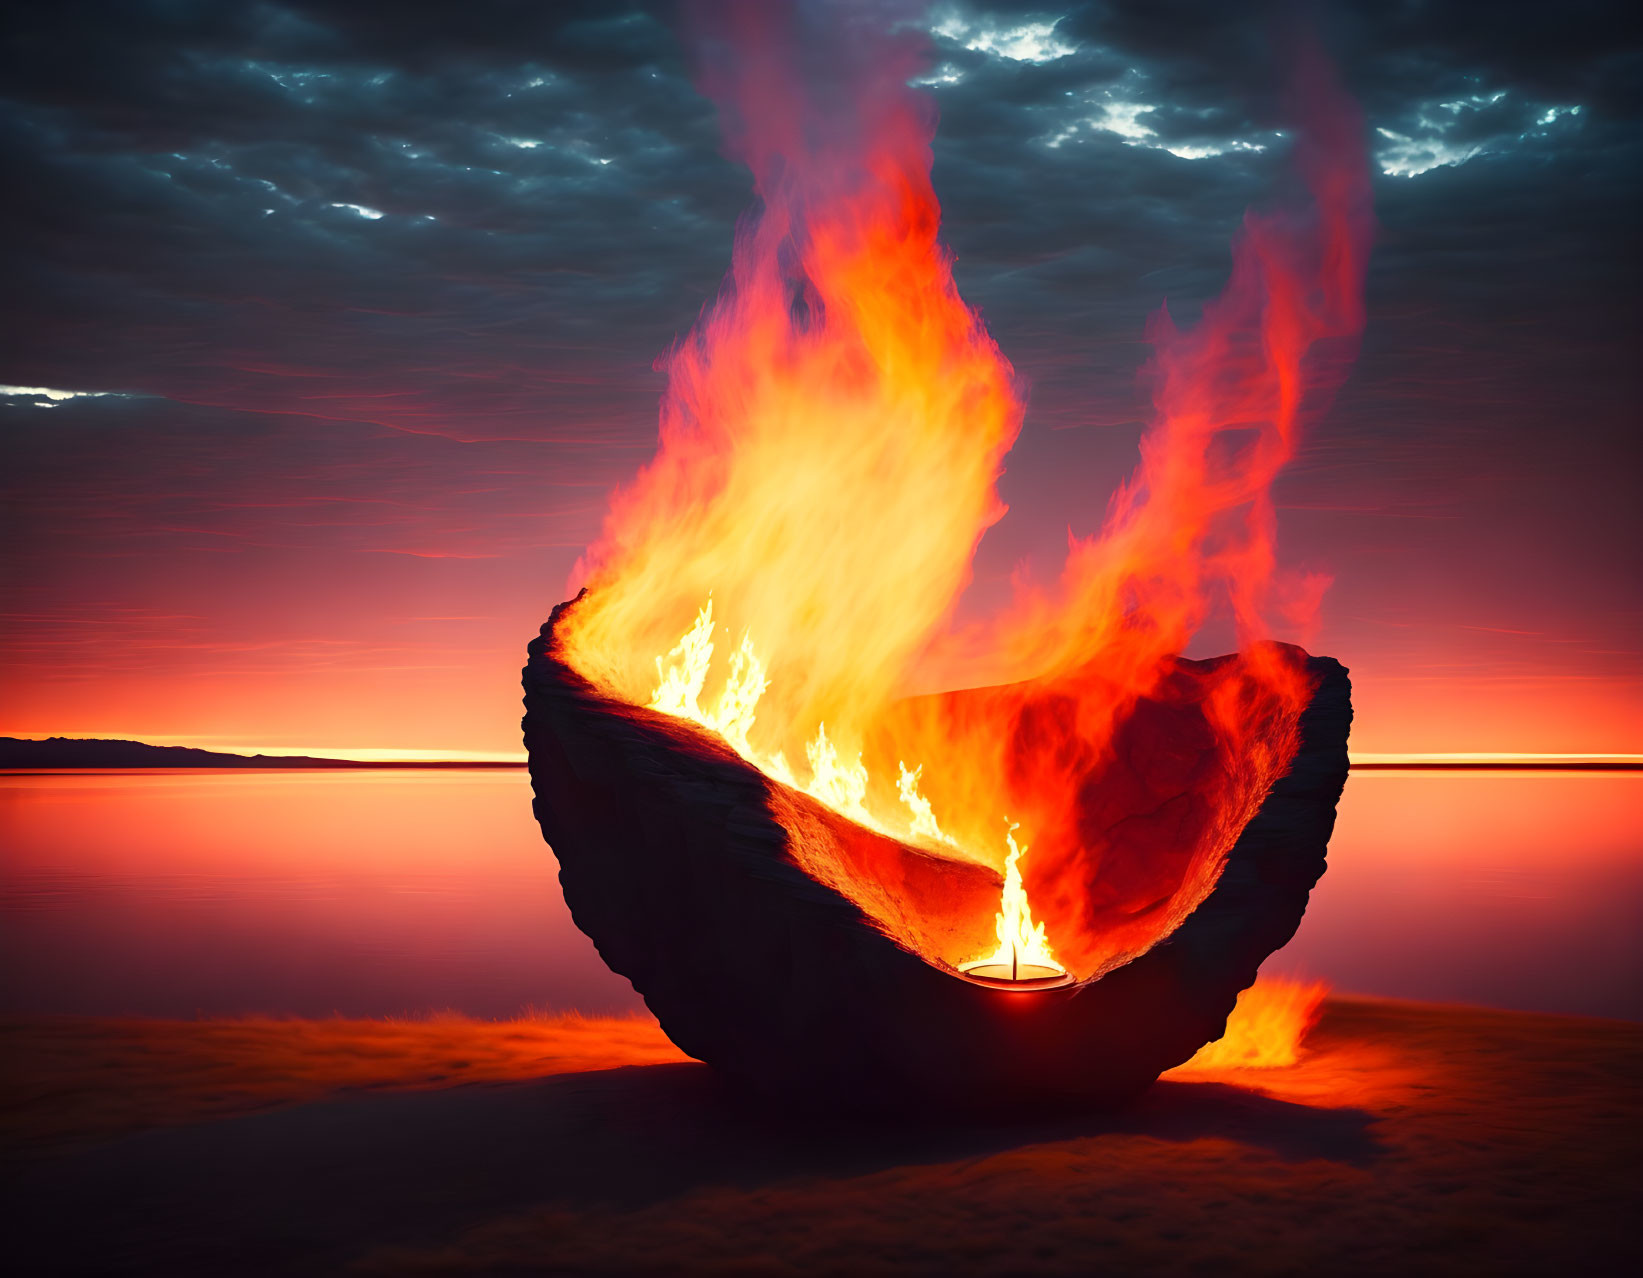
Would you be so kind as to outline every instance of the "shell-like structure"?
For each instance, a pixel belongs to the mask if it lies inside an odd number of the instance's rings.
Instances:
[[[901,946],[858,905],[813,871],[831,858],[885,886],[885,900],[937,902],[939,918],[975,920],[974,950],[988,948],[1001,880],[988,868],[945,859],[873,833],[762,774],[713,736],[681,720],[610,698],[564,663],[553,640],[562,605],[528,649],[524,726],[538,819],[560,865],[560,880],[574,920],[613,970],[629,979],[678,1047],[758,1092],[787,1102],[828,1108],[970,1110],[1122,1102],[1221,1034],[1239,992],[1251,984],[1262,961],[1292,937],[1320,874],[1346,772],[1351,689],[1345,668],[1329,658],[1306,659],[1316,692],[1300,716],[1297,754],[1232,846],[1213,891],[1159,944],[1097,979],[1028,992],[973,983]]]

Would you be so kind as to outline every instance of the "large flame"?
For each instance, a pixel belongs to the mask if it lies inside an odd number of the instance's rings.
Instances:
[[[869,828],[1001,870],[1000,945],[1032,945],[1080,978],[1111,968],[1165,936],[1213,887],[1225,852],[1295,749],[1294,721],[1310,690],[1292,651],[1262,642],[1274,604],[1304,600],[1317,584],[1278,582],[1270,482],[1293,453],[1301,422],[1346,367],[1309,358],[1318,341],[1357,333],[1368,228],[1367,182],[1356,115],[1315,63],[1301,76],[1307,126],[1296,149],[1310,204],[1245,218],[1228,287],[1184,333],[1162,311],[1150,329],[1155,410],[1136,473],[1111,501],[1101,533],[1074,543],[1054,591],[1023,590],[1009,614],[983,630],[955,634],[949,623],[981,535],[1004,513],[994,487],[1024,412],[1011,367],[955,287],[930,177],[932,112],[908,83],[917,50],[838,14],[830,32],[802,29],[803,14],[750,3],[706,15],[703,83],[719,103],[730,147],[751,167],[758,204],[738,229],[732,268],[718,299],[668,358],[657,457],[615,498],[602,536],[577,569],[590,588],[560,634],[567,661],[615,696],[700,722],[766,772]],[[1174,660],[1217,606],[1232,615],[1245,646],[1241,657],[1199,667]],[[939,661],[986,673],[993,687],[906,700],[913,674]],[[903,931],[901,941],[955,967],[982,958]],[[806,74],[800,52],[825,47],[829,80]],[[1006,813],[1035,851],[1023,859]]]

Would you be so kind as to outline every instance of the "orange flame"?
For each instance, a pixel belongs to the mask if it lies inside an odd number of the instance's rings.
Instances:
[[[1205,1072],[1233,1069],[1285,1068],[1298,1063],[1303,1042],[1320,1015],[1321,1004],[1329,989],[1327,983],[1289,980],[1282,978],[1262,978],[1240,994],[1222,1037],[1202,1047],[1178,1072]]]
[[[1271,481],[1293,452],[1304,414],[1345,368],[1308,359],[1317,342],[1356,334],[1368,227],[1366,173],[1355,113],[1315,66],[1305,72],[1309,127],[1299,149],[1311,207],[1245,219],[1228,288],[1185,333],[1162,312],[1151,328],[1155,411],[1136,474],[1114,497],[1100,535],[1074,542],[1055,592],[1024,590],[1009,614],[983,632],[954,635],[946,628],[981,536],[1004,513],[994,488],[1024,412],[1011,367],[955,287],[930,177],[931,113],[907,82],[917,65],[902,45],[843,21],[828,66],[845,71],[821,110],[805,98],[792,47],[824,38],[765,5],[731,5],[703,47],[735,54],[706,75],[736,152],[751,166],[761,207],[739,227],[730,278],[691,334],[668,357],[657,457],[615,498],[601,538],[578,567],[591,590],[562,626],[561,651],[579,671],[618,697],[701,722],[764,771],[869,827],[997,867],[1005,877],[999,936],[1039,914],[1030,931],[1080,979],[1110,969],[1165,936],[1212,888],[1229,845],[1294,752],[1294,721],[1310,690],[1292,651],[1260,642],[1277,595]],[[1243,656],[1196,669],[1173,660],[1219,604],[1229,609],[1247,646]],[[921,662],[959,663],[1006,686],[899,701]],[[1027,864],[997,830],[1009,812],[1037,850]],[[973,961],[909,933],[902,942],[950,965]],[[713,662],[721,637],[731,640],[729,661]]]

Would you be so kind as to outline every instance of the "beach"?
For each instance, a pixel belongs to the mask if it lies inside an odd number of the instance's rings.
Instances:
[[[1119,1112],[929,1126],[779,1113],[748,1101],[706,1068],[681,1056],[648,1018],[354,1020],[17,1018],[6,1021],[3,1083],[10,1234],[25,1272],[190,1273],[906,1274],[977,1273],[1535,1273],[1628,1270],[1643,1256],[1634,1219],[1643,1182],[1643,1025],[1617,1021],[1395,1001],[1332,998],[1293,1068],[1173,1073]]]

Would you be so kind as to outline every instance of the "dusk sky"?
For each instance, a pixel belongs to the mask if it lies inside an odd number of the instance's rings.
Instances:
[[[716,293],[751,180],[722,150],[714,109],[692,84],[687,29],[671,5],[467,3],[187,3],[48,4],[10,18],[0,73],[6,292],[0,362],[0,734],[118,736],[228,748],[516,753],[523,647],[561,598],[616,486],[653,452],[662,375],[652,366]],[[1333,576],[1315,632],[1295,637],[1354,671],[1354,752],[1643,752],[1643,517],[1639,513],[1639,177],[1643,170],[1643,48],[1606,5],[1359,3],[1317,5],[1316,27],[1368,121],[1379,229],[1368,281],[1368,323],[1355,369],[1278,486],[1285,562]],[[1222,285],[1241,212],[1285,189],[1283,20],[1251,22],[1246,5],[1156,3],[1047,6],[937,4],[918,20],[930,32],[926,89],[940,111],[933,172],[959,283],[1028,387],[1029,413],[1000,488],[1011,512],[983,540],[965,610],[1001,607],[1017,564],[1053,575],[1071,531],[1089,534],[1134,460],[1146,411],[1144,323],[1164,301],[1183,322]]]

